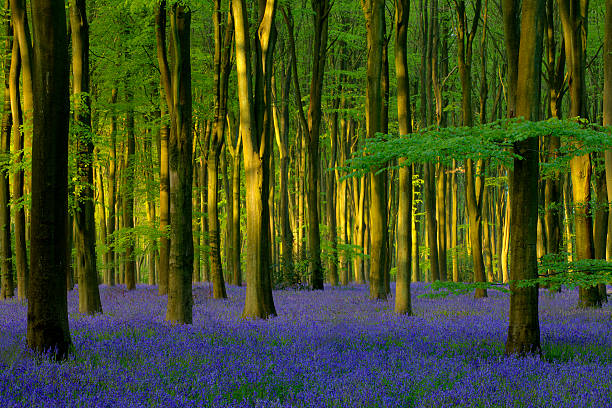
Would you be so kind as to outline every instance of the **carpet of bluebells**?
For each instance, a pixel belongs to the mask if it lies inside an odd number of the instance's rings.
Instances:
[[[368,301],[367,287],[355,285],[319,292],[276,291],[274,295],[279,316],[266,321],[244,321],[239,319],[244,299],[244,288],[228,287],[228,300],[211,300],[208,283],[194,286],[194,325],[175,327],[163,322],[167,298],[156,294],[156,288],[140,284],[135,291],[127,292],[124,287],[100,287],[104,314],[89,318],[78,313],[77,291],[69,293],[69,321],[75,349],[68,360],[60,364],[44,358],[34,358],[25,346],[26,307],[13,300],[0,303],[0,407],[417,407],[612,407],[612,304],[600,310],[577,310],[577,291],[567,290],[552,297],[543,289],[540,294],[540,319],[544,357],[512,358],[502,357],[508,322],[509,295],[492,291],[487,299],[474,300],[470,295],[439,299],[415,298],[428,289],[424,284],[413,285],[414,317],[395,316],[392,297],[388,302]]]

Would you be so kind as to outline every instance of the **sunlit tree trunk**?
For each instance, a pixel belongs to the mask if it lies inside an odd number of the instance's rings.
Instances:
[[[154,228],[156,215],[154,195],[149,186],[153,186],[154,178],[153,174],[154,170],[154,166],[152,152],[152,135],[150,130],[145,136],[144,149],[146,164],[145,172],[147,181],[147,221],[149,224],[150,228]],[[149,285],[155,285],[158,279],[157,280],[156,260],[158,256],[158,251],[156,245],[156,240],[154,236],[148,239],[148,244],[149,248],[148,255],[148,267],[149,271],[148,280]],[[158,110],[156,117],[157,118],[159,114]]]
[[[275,0],[259,0],[259,27],[254,41],[256,46],[255,75],[255,93],[252,88],[251,55],[246,0],[232,0],[232,6],[235,28],[237,81],[240,112],[240,130],[242,138],[245,168],[247,196],[246,200],[247,230],[246,278],[247,284],[246,297],[242,317],[249,319],[266,318],[276,314],[272,297],[270,273],[269,223],[268,191],[270,144],[270,86],[272,71],[273,38],[271,38],[277,4]],[[267,127],[264,119],[268,120]]]
[[[382,50],[384,43],[383,21],[384,17],[384,0],[362,0],[362,6],[366,22],[368,50],[366,100],[366,129],[368,138],[372,138],[382,130],[381,105],[383,103],[381,85],[382,63]],[[384,286],[384,276],[388,263],[386,258],[387,228],[387,205],[385,201],[387,172],[383,171],[377,174],[373,171],[370,175],[370,199],[369,203],[370,219],[368,227],[370,231],[371,246],[369,279],[371,299],[386,299],[387,295]]]
[[[588,0],[558,0],[560,18],[562,22],[565,52],[567,58],[570,107],[570,117],[574,118],[578,117],[587,118],[585,73],[586,69],[586,49]],[[594,259],[593,230],[593,222],[590,209],[591,191],[591,162],[589,154],[572,157],[570,164],[573,202],[574,202],[576,245],[576,254],[577,260]],[[597,286],[579,288],[579,304],[583,307],[601,307],[601,301]]]
[[[399,176],[397,240],[397,269],[395,303],[395,313],[412,315],[410,288],[411,273],[412,231],[412,167],[402,159],[399,164],[403,164],[399,171]],[[397,98],[399,135],[409,135],[412,131],[411,120],[410,95],[407,58],[407,38],[410,4],[410,0],[395,0],[395,23],[396,27],[395,40],[395,65],[397,80]]]
[[[166,119],[166,114],[171,116],[172,105],[169,104],[171,97],[166,90],[170,88],[169,79],[169,70],[166,58],[166,12],[165,1],[161,1],[156,13],[156,34],[157,56],[161,74],[160,79],[162,97],[160,101],[161,124],[160,133],[160,221],[159,227],[161,232],[159,254],[160,258],[158,276],[159,283],[158,288],[158,294],[163,295],[168,294],[169,264],[170,240],[168,234],[168,230],[170,223],[170,195],[169,172],[169,158],[168,145],[170,134],[170,128]]]
[[[348,245],[347,201],[347,193],[348,181],[341,179],[340,170],[334,170],[336,181],[336,215],[338,224],[338,242],[342,245]],[[343,166],[347,157],[349,122],[344,117],[340,119],[340,126],[338,144],[338,166]],[[347,249],[340,248],[338,252],[339,280],[342,286],[349,284],[349,267],[347,253]],[[345,105],[345,99],[342,97],[341,106]]]
[[[18,41],[14,41],[13,45],[9,83],[10,93],[12,121],[13,125],[12,130],[13,135],[12,144],[13,158],[15,163],[19,164],[23,162],[24,136],[21,127],[23,123],[19,85],[19,80],[21,64],[21,60]],[[14,247],[17,278],[17,292],[19,301],[27,298],[29,276],[29,266],[27,257],[26,226],[25,209],[23,205],[19,205],[13,210],[15,249]],[[12,174],[12,199],[16,202],[22,202],[25,193],[24,170],[20,169]]]
[[[9,200],[10,202],[9,185],[9,175],[6,167],[10,161],[10,145],[11,131],[13,123],[11,112],[10,74],[20,62],[14,61],[15,57],[18,59],[18,43],[10,38],[12,34],[12,29],[10,20],[6,19],[5,23],[7,28],[6,32],[5,47],[4,70],[4,111],[2,115],[0,142],[0,164],[2,168],[0,176],[0,243],[1,269],[0,300],[14,297],[11,239],[11,222]],[[11,52],[15,50],[17,48],[17,52]],[[22,300],[21,295],[18,299]]]

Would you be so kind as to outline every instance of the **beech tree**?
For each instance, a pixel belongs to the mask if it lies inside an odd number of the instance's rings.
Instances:
[[[258,0],[258,28],[254,41],[256,58],[253,62],[255,73],[255,90],[252,89],[251,55],[247,9],[245,0],[232,0],[232,7],[235,29],[235,44],[238,96],[240,112],[240,131],[242,139],[247,193],[246,204],[247,221],[246,296],[242,317],[250,319],[265,318],[276,314],[272,295],[270,273],[270,252],[268,192],[269,184],[269,166],[271,142],[270,132],[271,118],[271,83],[272,69],[271,64],[274,47],[274,23],[277,6],[276,0]]]
[[[35,40],[33,50],[33,96],[32,191],[30,251],[31,271],[28,294],[27,337],[28,346],[40,352],[50,351],[55,357],[65,357],[71,344],[68,322],[65,271],[68,260],[66,256],[67,180],[67,148],[69,125],[69,66],[65,4],[60,0],[32,0],[33,31]]]
[[[538,275],[536,247],[538,207],[538,139],[532,137],[522,141],[514,143],[513,150],[523,158],[515,160],[509,183],[510,217],[510,265],[511,292],[510,301],[510,319],[505,350],[506,354],[539,353],[541,349],[538,310],[538,286],[526,287],[519,287],[515,281],[526,279],[535,279]],[[518,4],[515,0],[504,0],[503,5],[504,18],[507,23],[505,29],[508,36],[506,42],[509,66],[522,68],[518,70],[516,82],[510,82],[510,93],[516,95],[516,115],[531,120],[539,120],[540,82],[542,50],[542,36],[544,0],[530,0],[522,2],[520,14]]]
[[[191,63],[190,58],[190,28],[191,12],[189,8],[178,3],[172,3],[170,14],[172,65],[170,69],[165,49],[165,1],[161,1],[158,11],[157,29],[160,34],[158,38],[158,59],[167,105],[170,111],[171,124],[168,144],[169,164],[170,198],[170,245],[168,283],[168,303],[166,320],[180,324],[192,324],[192,291],[193,253],[192,216],[192,186],[193,176],[192,153],[193,148],[192,127]]]
[[[72,0],[70,8],[70,20],[72,44],[73,92],[75,105],[74,124],[77,136],[77,176],[80,182],[76,193],[77,209],[75,213],[75,239],[77,251],[77,265],[79,289],[79,311],[88,314],[94,314],[102,311],[98,286],[98,279],[96,263],[96,245],[93,180],[93,147],[90,106],[89,61],[89,24],[87,20],[86,5],[85,0]]]

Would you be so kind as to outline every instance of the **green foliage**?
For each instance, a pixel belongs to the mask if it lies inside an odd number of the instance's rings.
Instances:
[[[612,263],[605,260],[595,259],[580,260],[567,262],[567,254],[554,254],[543,256],[538,266],[539,272],[537,278],[509,282],[510,289],[514,284],[518,287],[532,287],[540,285],[548,287],[553,291],[563,286],[568,288],[583,287],[591,287],[601,283],[605,284],[612,281]],[[506,293],[512,292],[506,285],[498,282],[475,282],[469,283],[442,281],[435,281],[430,286],[433,292],[422,294],[417,297],[438,298],[454,295],[460,295],[469,293],[478,288],[483,289],[495,290]]]
[[[612,147],[612,137],[609,129],[583,121],[551,119],[546,121],[534,122],[517,119],[505,119],[473,127],[451,127],[445,128],[429,127],[409,135],[396,136],[381,134],[367,140],[362,149],[353,155],[342,169],[348,173],[345,177],[362,176],[374,169],[381,171],[385,169],[399,167],[399,165],[389,166],[396,159],[405,158],[404,166],[414,163],[439,162],[449,166],[453,160],[462,161],[467,159],[480,160],[489,160],[492,166],[501,165],[511,168],[514,160],[523,158],[512,148],[513,144],[533,137],[548,136],[558,136],[561,140],[561,147],[558,153],[558,157],[542,166],[543,175],[548,174],[566,167],[571,158],[594,152],[602,152]]]

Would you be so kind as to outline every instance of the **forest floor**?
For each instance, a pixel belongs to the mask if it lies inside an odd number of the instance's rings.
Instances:
[[[0,407],[382,407],[612,407],[612,302],[597,310],[577,310],[577,289],[550,296],[546,290],[540,290],[540,319],[543,356],[520,359],[502,357],[508,324],[508,294],[490,291],[489,298],[476,300],[469,295],[435,299],[415,297],[427,290],[426,284],[412,284],[414,317],[398,316],[393,313],[393,298],[386,302],[369,301],[367,287],[356,285],[317,292],[275,291],[274,298],[279,316],[265,321],[244,321],[239,319],[244,299],[244,288],[228,287],[228,300],[211,300],[208,283],[194,285],[194,325],[173,327],[163,321],[167,298],[156,294],[158,288],[139,284],[136,290],[128,293],[123,286],[100,288],[104,314],[88,318],[78,313],[77,290],[68,293],[69,315],[74,350],[68,361],[59,364],[45,359],[35,359],[25,347],[26,307],[16,301],[0,302]]]

